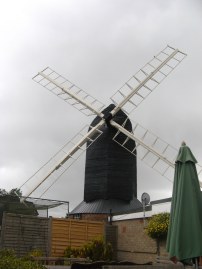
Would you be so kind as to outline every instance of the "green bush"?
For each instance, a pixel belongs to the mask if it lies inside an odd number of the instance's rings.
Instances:
[[[0,269],[45,269],[45,267],[41,265],[39,265],[35,262],[27,259],[28,258],[18,258],[15,254],[15,252],[11,249],[1,249],[0,252]]]
[[[31,257],[39,257],[44,255],[42,250],[40,249],[33,249],[32,251],[28,253],[28,256]]]
[[[166,238],[168,230],[170,214],[168,213],[162,213],[152,216],[148,223],[147,228],[147,233],[151,238],[156,239],[162,240]]]
[[[64,252],[64,256],[68,258],[74,258],[83,257],[86,255],[83,255],[82,250],[81,248],[76,248],[68,246],[65,250]]]
[[[96,238],[98,239],[94,239],[88,243],[79,248],[67,247],[65,251],[64,252],[64,256],[69,258],[73,257],[76,258],[80,257],[81,258],[88,258],[93,261],[104,260],[108,260],[108,261],[112,259],[113,252],[112,247],[110,243],[105,243],[103,238]]]
[[[45,267],[36,263],[32,261],[28,261],[18,258],[9,257],[5,257],[0,260],[0,269],[45,269]]]
[[[15,251],[13,249],[3,248],[4,249],[0,249],[0,259],[4,258],[5,257],[15,257]]]

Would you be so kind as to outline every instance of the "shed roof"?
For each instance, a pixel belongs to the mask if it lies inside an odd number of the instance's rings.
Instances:
[[[102,199],[95,200],[91,202],[87,202],[83,201],[70,212],[70,214],[110,214],[110,210],[113,215],[116,214],[124,214],[132,212],[142,211],[142,204],[138,199],[134,197],[131,201],[127,202],[119,199],[110,199],[106,200]]]

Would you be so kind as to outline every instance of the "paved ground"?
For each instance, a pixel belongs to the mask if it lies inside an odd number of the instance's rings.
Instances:
[[[103,266],[103,269],[193,269],[196,267],[192,267],[188,266],[184,267],[184,265],[180,264],[177,265],[173,264],[156,264],[154,265],[107,265]],[[71,267],[72,266],[62,265],[46,265],[46,268],[49,269],[70,269]],[[200,269],[202,269],[201,265],[199,268]]]
[[[69,269],[72,267],[68,265],[69,266],[65,265],[46,265],[46,268],[49,269]]]

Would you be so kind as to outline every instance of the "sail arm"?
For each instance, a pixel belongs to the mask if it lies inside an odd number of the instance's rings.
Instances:
[[[134,155],[135,155],[150,167],[152,168],[172,182],[173,180],[173,176],[175,164],[174,160],[176,156],[177,151],[171,146],[165,142],[167,144],[161,144],[164,146],[159,147],[160,142],[160,138],[153,137],[152,142],[145,142],[150,134],[151,134],[148,130],[140,136],[128,131],[122,126],[112,120],[111,120],[110,124],[117,129],[117,132],[113,139],[114,141]],[[130,143],[131,140],[136,142],[134,147],[134,143]],[[136,133],[138,129],[136,125],[136,131]],[[168,156],[172,154],[172,157]]]
[[[121,109],[128,115],[144,101],[154,90],[181,62],[186,56],[186,54],[180,51],[169,46],[168,46],[158,54],[144,66],[123,85],[111,98],[116,106],[110,114],[114,115]]]
[[[33,80],[38,83],[63,100],[71,105],[75,108],[80,111],[84,114],[88,116],[92,115],[96,115],[101,117],[103,116],[101,112],[101,111],[104,107],[104,104],[103,104],[95,98],[83,90],[78,87],[74,84],[50,68],[48,67],[43,70],[33,77]]]
[[[81,155],[102,133],[101,128],[104,123],[104,120],[101,120],[95,127],[87,126],[80,131],[74,138],[63,146],[48,162],[44,165],[31,177],[26,181],[24,183],[20,188],[21,189],[26,190],[26,194],[24,196],[24,201],[28,197],[34,192],[43,184],[47,182],[47,186],[45,187],[45,191],[40,195],[42,196],[63,174]],[[85,130],[88,129],[88,132]]]

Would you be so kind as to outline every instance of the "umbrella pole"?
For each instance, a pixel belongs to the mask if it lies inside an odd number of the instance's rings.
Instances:
[[[199,268],[198,263],[198,257],[196,257],[195,260],[195,268],[198,269]]]

